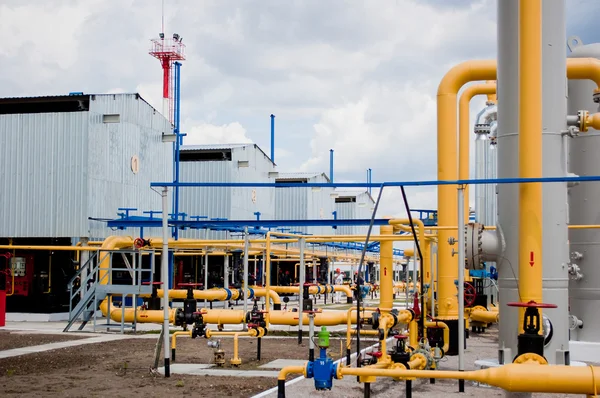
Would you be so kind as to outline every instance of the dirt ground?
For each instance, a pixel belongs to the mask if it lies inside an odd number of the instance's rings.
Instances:
[[[210,390],[210,397],[249,397],[275,386],[277,382],[275,377],[234,377],[173,375],[168,379],[152,373],[151,368],[156,339],[131,338],[107,343],[90,344],[4,359],[0,359],[0,396],[5,397],[74,396],[121,397],[143,396],[148,397],[161,397],[169,395],[197,395]],[[256,361],[256,339],[242,338],[239,344],[239,352],[243,362],[239,369],[250,369],[277,359],[308,359],[308,338],[303,338],[303,345],[298,345],[296,339],[266,338],[262,340],[261,361]],[[193,339],[182,337],[177,340],[177,363],[212,363],[213,349],[208,347],[205,338]],[[221,340],[227,362],[224,368],[232,368],[229,361],[233,353],[233,339],[226,338]],[[330,346],[339,348],[330,352],[334,357],[340,356],[339,341],[333,338]],[[291,374],[290,379],[297,376]]]
[[[85,336],[46,334],[21,334],[4,330],[0,330],[0,351],[12,349],[59,342],[83,339]]]

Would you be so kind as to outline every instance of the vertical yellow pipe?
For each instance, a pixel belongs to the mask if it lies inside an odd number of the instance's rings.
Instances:
[[[265,320],[266,324],[265,328],[269,328],[270,324],[270,301],[268,297],[270,293],[271,279],[271,256],[270,252],[271,246],[271,232],[269,231],[266,235],[266,250],[265,248],[266,257],[264,262],[266,278],[265,288],[266,292],[265,309],[266,313]]]
[[[393,307],[393,241],[382,241],[380,244],[380,292],[380,306],[383,311],[389,312]],[[390,235],[393,234],[393,226],[389,225],[382,225],[380,228],[380,234]]]
[[[491,93],[489,92],[485,93],[487,96],[487,102],[494,103],[498,102],[497,101],[496,89],[495,91]],[[487,82],[486,80],[486,84],[496,84],[496,82],[492,80],[488,80]]]
[[[496,82],[488,82],[484,84],[475,84],[468,87],[462,92],[459,102],[459,179],[464,180],[469,179],[470,128],[470,102],[474,96],[484,94],[488,96],[488,102],[495,102]],[[469,186],[465,186],[465,222],[468,223],[469,219]]]
[[[468,61],[455,66],[446,74],[440,83],[437,95],[437,140],[438,162],[438,180],[456,180],[458,176],[457,139],[457,120],[458,92],[463,85],[470,81],[487,80],[496,80],[496,62],[492,60],[483,60],[481,61]],[[458,270],[457,257],[452,257],[452,249],[447,240],[452,236],[457,239],[456,231],[440,230],[438,253],[440,266],[438,275],[439,291],[439,318],[444,319],[458,319],[458,304],[454,282],[458,277]],[[457,226],[457,204],[456,187],[449,185],[438,186],[438,225],[443,226]]]
[[[519,27],[520,31],[519,48],[519,178],[542,178],[542,21],[541,0],[519,1]],[[541,183],[520,184],[519,195],[519,286],[522,302],[532,301],[542,302],[542,189]],[[524,308],[520,312],[519,330],[522,330]]]

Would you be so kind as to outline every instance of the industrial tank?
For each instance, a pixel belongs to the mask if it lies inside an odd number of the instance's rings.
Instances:
[[[570,313],[584,322],[581,328],[572,323],[571,341],[590,342],[600,343],[600,318],[597,313],[600,303],[600,268],[597,263],[600,256],[600,229],[570,229],[569,234],[571,252],[570,279],[569,283]],[[579,176],[598,175],[600,171],[600,132],[590,128],[587,133],[581,133],[569,141],[569,171]],[[582,183],[569,189],[569,200],[570,224],[576,225],[591,224],[600,224],[600,214],[597,201],[600,196],[600,183]],[[568,84],[568,115],[576,115],[578,110],[588,110],[590,114],[598,111],[598,104],[594,103],[592,96],[596,85],[588,80],[570,80]],[[593,58],[600,58],[600,43],[584,45],[578,37],[571,37],[568,41],[568,46],[571,52],[568,56],[572,58],[588,57]],[[590,354],[592,345],[578,345],[571,343],[572,357]],[[580,270],[579,275],[573,264],[577,265]]]

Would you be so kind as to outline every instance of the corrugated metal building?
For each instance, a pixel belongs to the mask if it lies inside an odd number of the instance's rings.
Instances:
[[[308,219],[333,219],[334,203],[334,188],[301,188],[297,187],[291,188],[285,186],[286,183],[328,183],[331,181],[325,173],[280,173],[276,180],[283,187],[275,189],[275,218],[280,220],[287,219],[293,220]],[[295,231],[317,235],[334,234],[332,227],[298,227],[292,229]]]
[[[172,179],[172,146],[162,142],[161,135],[172,130],[172,124],[137,94],[116,94],[100,95],[78,94],[63,96],[15,98],[0,99],[0,200],[0,238],[38,238],[42,237],[63,238],[101,238],[118,233],[105,227],[105,223],[88,218],[115,218],[119,207],[134,207],[142,210],[160,210],[160,196],[150,189],[150,182]]]
[[[362,192],[338,190],[334,191],[338,195],[335,199],[335,210],[337,213],[337,219],[370,219],[374,208],[375,202],[371,196],[367,191]],[[345,226],[343,227],[339,227],[335,230],[337,235],[366,235],[369,226]],[[373,231],[374,234],[378,234],[377,227]]]
[[[276,175],[275,166],[268,156],[255,144],[226,144],[218,145],[182,146],[180,150],[180,182],[273,182]],[[270,188],[260,188],[203,187],[199,188],[181,188],[179,209],[189,217],[225,218],[237,220],[256,219],[256,213],[260,213],[260,219],[274,219],[274,190]],[[188,230],[180,232],[181,237],[208,239],[225,239],[230,235],[222,231]]]

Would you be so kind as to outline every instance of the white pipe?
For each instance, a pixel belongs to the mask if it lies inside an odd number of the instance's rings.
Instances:
[[[162,232],[163,238],[161,258],[161,277],[164,289],[168,289],[169,285],[168,254],[168,240],[169,236],[168,225],[168,188],[164,187],[162,191]],[[170,355],[171,351],[170,346],[170,339],[169,326],[170,322],[169,317],[169,295],[165,294],[162,301],[164,314],[163,327],[164,366],[165,370],[165,377],[170,377]]]
[[[458,186],[458,219],[459,223],[458,234],[458,302],[459,306],[458,313],[459,317],[458,322],[458,371],[464,371],[464,343],[465,333],[464,310],[464,278],[465,256],[465,241],[464,200],[464,186]],[[462,390],[464,388],[464,380],[460,380]]]

